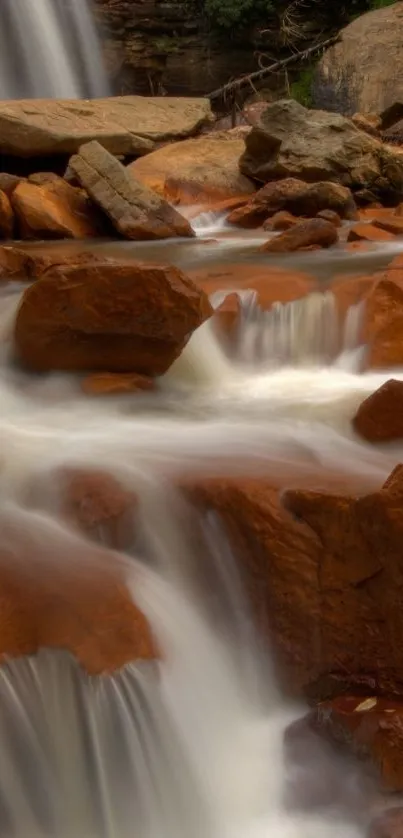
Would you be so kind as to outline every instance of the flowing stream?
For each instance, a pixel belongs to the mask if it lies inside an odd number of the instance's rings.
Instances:
[[[379,485],[403,455],[403,446],[369,446],[355,437],[349,422],[360,402],[391,375],[358,372],[364,347],[358,345],[361,306],[352,308],[341,325],[329,290],[262,313],[252,291],[241,292],[242,318],[234,348],[225,352],[207,322],[194,334],[182,355],[160,382],[158,393],[91,400],[81,395],[77,380],[68,376],[30,377],[13,364],[12,330],[22,286],[11,284],[2,288],[0,314],[0,551],[17,556],[23,533],[33,563],[41,555],[36,573],[50,572],[55,563],[74,561],[86,540],[57,516],[52,500],[58,493],[57,474],[62,467],[107,471],[139,497],[138,537],[127,552],[113,555],[121,564],[134,599],[147,616],[163,655],[159,662],[132,663],[115,674],[89,678],[66,652],[44,649],[36,656],[10,660],[0,668],[0,833],[5,838],[239,838],[337,838],[341,829],[348,838],[364,835],[373,803],[355,768],[308,741],[302,765],[288,765],[283,748],[284,730],[304,709],[287,705],[277,689],[268,654],[256,637],[235,564],[218,519],[209,516],[198,522],[199,542],[195,542],[192,512],[171,486],[179,475],[243,471],[279,475],[285,483],[331,473],[372,486]],[[303,788],[311,783],[332,788],[330,806],[310,807]],[[208,569],[209,593],[197,583],[199,562]],[[185,261],[187,252],[179,245],[171,254]],[[217,291],[211,300],[217,306],[224,295]],[[204,245],[193,244],[201,259]]]

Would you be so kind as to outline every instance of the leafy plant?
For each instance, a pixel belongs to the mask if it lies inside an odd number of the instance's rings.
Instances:
[[[219,29],[230,29],[230,28],[250,25],[255,20],[264,19],[266,15],[272,13],[275,8],[275,3],[271,0],[204,0],[204,12],[206,16],[211,22],[213,26]]]
[[[310,107],[312,104],[312,85],[313,81],[314,67],[310,66],[301,71],[298,79],[293,82],[290,87],[290,92],[291,98],[295,99],[298,102],[306,107]]]

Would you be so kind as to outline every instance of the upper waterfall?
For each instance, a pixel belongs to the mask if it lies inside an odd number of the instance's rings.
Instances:
[[[90,98],[101,97],[108,94],[108,81],[88,0],[10,0],[2,0],[2,24],[0,30],[0,99],[31,98]]]

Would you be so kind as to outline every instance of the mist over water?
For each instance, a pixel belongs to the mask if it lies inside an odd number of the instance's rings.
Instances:
[[[339,324],[332,294],[314,296],[262,313],[252,292],[243,294],[241,325],[234,346],[222,348],[208,323],[199,329],[154,394],[90,400],[81,395],[77,380],[68,376],[30,377],[13,364],[12,329],[21,290],[11,286],[2,290],[0,314],[0,398],[0,551],[41,557],[36,573],[54,573],[55,563],[78,561],[89,552],[85,539],[58,516],[59,470],[66,467],[109,472],[140,498],[135,541],[125,554],[115,552],[135,601],[148,617],[162,654],[161,662],[132,664],[116,674],[89,678],[66,653],[44,649],[37,657],[11,660],[0,668],[0,829],[5,838],[132,838],[168,838],[270,836],[277,838],[336,838],[342,829],[347,838],[363,835],[375,803],[372,787],[350,766],[309,737],[301,764],[285,760],[284,731],[305,709],[286,705],[276,686],[267,650],[260,647],[229,546],[216,517],[199,518],[172,489],[172,480],[183,474],[251,472],[283,475],[287,479],[333,472],[377,486],[403,454],[402,446],[370,447],[356,438],[349,423],[360,401],[390,375],[358,373],[364,348],[357,345],[361,310],[352,310],[345,324]],[[328,803],[309,804],[317,786],[332,791]]]

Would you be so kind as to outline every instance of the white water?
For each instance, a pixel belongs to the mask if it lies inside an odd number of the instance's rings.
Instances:
[[[93,21],[88,0],[1,0],[0,53],[0,99],[43,98],[90,98],[106,96],[109,92],[109,86]]]
[[[358,373],[362,350],[356,345],[360,310],[351,312],[348,328],[338,323],[332,297],[315,297],[263,316],[250,294],[244,295],[244,316],[236,344],[224,354],[208,324],[196,333],[156,395],[102,401],[81,398],[73,380],[56,376],[38,381],[12,369],[10,340],[18,293],[3,292],[0,320],[3,365],[0,372],[0,546],[18,557],[22,538],[33,563],[40,557],[36,573],[51,572],[58,562],[75,562],[88,550],[82,537],[55,516],[59,488],[55,473],[64,466],[110,471],[141,499],[136,541],[126,555],[114,555],[113,560],[121,563],[134,598],[149,619],[163,655],[161,664],[131,665],[114,676],[87,678],[65,654],[45,651],[35,658],[11,661],[0,669],[0,833],[6,838],[199,838],[335,838],[342,832],[348,838],[362,835],[370,805],[364,803],[354,769],[332,762],[329,784],[345,789],[329,810],[297,810],[288,802],[287,789],[295,774],[284,762],[283,736],[286,726],[302,709],[284,707],[268,662],[254,634],[231,553],[216,518],[199,521],[168,484],[175,475],[218,467],[229,472],[244,466],[269,475],[275,467],[292,475],[332,470],[381,482],[403,455],[403,446],[376,448],[360,442],[351,431],[350,420],[358,404],[389,375]],[[326,777],[329,766],[324,753],[315,756],[314,777]],[[307,772],[299,766],[298,783],[303,788]],[[35,509],[26,501],[35,485]],[[346,810],[344,794],[354,798]],[[201,567],[208,583],[199,579]]]

